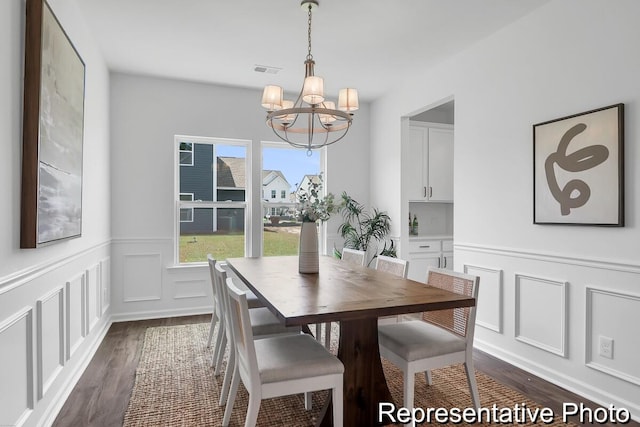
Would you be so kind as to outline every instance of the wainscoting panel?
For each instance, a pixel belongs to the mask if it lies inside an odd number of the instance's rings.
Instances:
[[[86,330],[86,307],[85,274],[80,274],[66,282],[66,297],[67,301],[66,308],[66,328],[67,332],[66,347],[66,359],[69,360],[73,355],[82,342],[87,333]]]
[[[633,324],[637,328],[640,323],[640,295],[634,295],[590,287],[586,288],[586,334],[585,341],[586,345],[585,358],[586,365],[592,368],[640,386],[640,366],[638,362],[640,353],[640,341],[637,334],[633,337],[628,337],[620,333]],[[600,354],[600,337],[613,339],[611,359]]]
[[[34,407],[33,332],[33,310],[30,306],[5,319],[0,319],[0,369],[6,373],[6,379],[3,374],[2,383],[0,389],[0,426],[21,426],[29,416]]]
[[[87,300],[86,304],[87,308],[87,333],[90,333],[100,318],[102,313],[101,308],[101,299],[102,287],[100,281],[100,263],[94,263],[86,271],[86,283],[85,287],[87,291],[87,295],[86,296]]]
[[[37,317],[37,383],[38,387],[37,394],[38,399],[42,399],[52,383],[61,371],[64,365],[66,348],[65,341],[65,301],[64,288],[61,286],[38,300],[36,305]]]
[[[502,334],[503,314],[503,289],[502,270],[464,264],[464,273],[474,275],[479,277],[479,289],[476,318],[476,324]]]
[[[567,357],[567,294],[568,286],[566,282],[551,280],[516,273],[515,282],[515,339],[563,357]]]
[[[111,261],[109,257],[100,260],[100,273],[101,295],[101,314],[105,314],[110,307],[111,291],[110,293],[111,285]]]
[[[136,254],[124,254],[124,276],[123,281],[124,295],[123,302],[129,302],[159,300],[162,298],[162,258],[160,253],[140,253]]]
[[[176,280],[173,282],[174,290],[174,299],[195,298],[201,298],[207,296],[207,287],[211,287],[210,281],[195,279],[197,280]]]

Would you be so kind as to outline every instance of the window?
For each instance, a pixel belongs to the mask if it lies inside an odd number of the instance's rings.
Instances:
[[[306,186],[307,182],[320,174],[321,157],[322,151],[313,151],[309,158],[304,150],[296,149],[284,144],[263,143],[262,155],[263,161],[263,170],[275,172],[279,188],[287,188],[278,192],[282,196],[277,200],[268,200],[263,203],[263,211],[265,215],[263,227],[263,256],[294,255],[298,254],[299,235],[301,224],[296,212],[296,204],[294,200],[290,200],[286,193],[294,193],[300,185]],[[275,199],[277,191],[272,189],[270,198]],[[266,177],[273,180],[273,173]],[[266,185],[273,181],[268,181],[262,184]],[[272,216],[267,218],[268,213]]]
[[[180,208],[180,222],[193,222],[193,208]],[[179,198],[180,196],[180,201],[193,201],[193,193],[180,193]]]
[[[178,154],[176,193],[179,230],[177,238],[177,259],[178,263],[206,262],[207,254],[211,253],[216,259],[225,259],[229,257],[241,257],[245,255],[245,222],[247,177],[247,142],[208,138],[184,138],[176,137]]]
[[[180,166],[193,166],[194,162],[193,161],[193,144],[186,142],[181,142],[179,148],[179,158]]]

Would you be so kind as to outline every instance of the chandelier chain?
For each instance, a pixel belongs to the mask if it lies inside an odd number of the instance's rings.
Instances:
[[[309,60],[313,59],[312,53],[311,52],[311,35],[312,15],[312,7],[310,3],[308,6],[308,52],[307,59]]]

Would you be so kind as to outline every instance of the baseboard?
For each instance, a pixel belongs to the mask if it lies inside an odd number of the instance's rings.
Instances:
[[[204,306],[202,307],[174,309],[161,310],[141,311],[116,314],[112,314],[111,319],[113,323],[128,321],[132,321],[154,319],[186,316],[206,314],[212,314],[212,306]]]
[[[102,326],[98,333],[94,333],[89,346],[77,364],[74,370],[67,378],[51,401],[49,405],[45,410],[42,416],[36,424],[38,427],[45,426],[51,426],[77,383],[91,361],[105,337],[112,323],[110,316],[102,323]]]
[[[506,351],[482,340],[475,338],[473,347],[543,379],[604,407],[608,407],[612,403],[619,407],[623,407],[629,410],[634,421],[640,422],[640,405],[598,389],[594,389],[591,385],[577,380],[564,374],[524,358],[511,352]]]

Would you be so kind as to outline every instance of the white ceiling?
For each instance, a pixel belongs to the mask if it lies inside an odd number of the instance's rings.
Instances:
[[[299,0],[76,0],[96,39],[111,70],[260,89],[266,84],[277,84],[292,92],[298,92],[302,83],[307,46],[306,13],[299,7]],[[398,71],[408,67],[429,66],[448,57],[516,20],[549,0],[320,0],[320,6],[313,16],[312,51],[316,64],[316,74],[325,78],[325,93],[335,98],[340,87],[357,87],[362,100],[374,100],[389,87]],[[277,75],[254,72],[255,64],[283,68]]]

